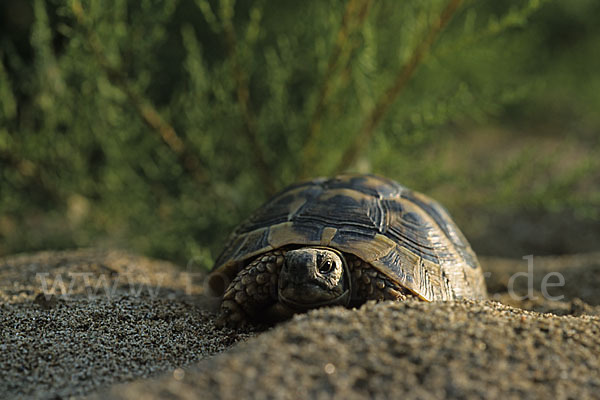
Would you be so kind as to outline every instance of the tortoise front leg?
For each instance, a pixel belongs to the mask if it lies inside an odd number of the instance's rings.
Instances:
[[[244,325],[250,320],[255,319],[265,309],[277,302],[277,284],[280,270],[284,260],[283,252],[278,250],[260,256],[240,271],[225,291],[217,320],[217,326],[228,326],[232,327]]]
[[[403,301],[409,298],[416,296],[405,288],[399,287],[386,276],[367,263],[355,256],[348,256],[348,262],[353,281],[353,300],[358,303],[363,303],[368,300],[373,300],[380,301],[384,300]]]

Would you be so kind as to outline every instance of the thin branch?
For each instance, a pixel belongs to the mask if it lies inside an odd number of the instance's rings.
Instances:
[[[162,117],[153,105],[145,98],[139,94],[124,74],[110,63],[106,56],[99,38],[89,26],[84,10],[79,0],[73,0],[72,5],[72,10],[76,17],[79,24],[84,28],[88,41],[90,47],[100,66],[104,71],[109,80],[123,91],[128,99],[145,123],[154,131],[159,134],[161,138],[165,143],[177,156],[184,169],[199,182],[205,182],[207,178],[198,159],[195,155],[188,151],[184,142],[177,134],[174,128],[166,121]]]
[[[455,13],[463,0],[449,0],[446,6],[423,40],[414,50],[409,60],[398,74],[394,82],[383,94],[379,99],[370,114],[366,119],[350,146],[345,151],[340,162],[336,168],[336,173],[340,173],[344,171],[354,163],[358,157],[361,150],[365,148],[372,138],[376,127],[381,121],[383,117],[406,85],[431,48],[436,39]]]
[[[223,23],[223,30],[230,58],[232,62],[232,71],[233,77],[236,83],[236,93],[243,120],[243,124],[244,132],[249,143],[254,162],[257,169],[266,195],[269,196],[275,193],[275,185],[274,178],[259,140],[257,126],[256,118],[250,105],[250,93],[246,74],[240,63],[237,50],[235,30],[230,18],[224,18]]]
[[[491,37],[498,35],[512,28],[517,27],[521,28],[527,23],[528,19],[546,3],[552,0],[543,0],[538,2],[529,2],[520,9],[510,9],[507,13],[497,20],[490,21],[486,27],[475,34],[464,36],[461,41],[456,41],[449,45],[445,46],[437,55],[438,58],[442,58],[449,54],[456,54],[465,48],[471,47],[480,42]]]
[[[307,137],[305,141],[301,176],[305,178],[317,150],[317,145],[321,124],[321,119],[326,107],[328,101],[333,91],[333,84],[334,72],[339,69],[339,64],[345,59],[350,60],[350,54],[354,51],[357,46],[355,43],[347,49],[348,39],[352,33],[360,29],[365,21],[373,0],[349,0],[346,5],[340,28],[336,36],[336,41],[333,50],[332,50],[319,92],[317,102],[309,124],[309,129]]]

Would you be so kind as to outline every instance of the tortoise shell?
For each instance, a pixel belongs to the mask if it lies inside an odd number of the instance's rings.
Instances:
[[[221,279],[212,279],[224,273],[230,280],[247,263],[261,254],[287,246],[327,246],[354,255],[367,262],[399,285],[409,290],[425,301],[487,297],[482,270],[475,254],[464,236],[441,205],[432,199],[388,179],[371,175],[342,175],[330,179],[320,178],[290,186],[278,194],[257,210],[233,232],[212,271],[209,283],[214,292],[223,292]]]

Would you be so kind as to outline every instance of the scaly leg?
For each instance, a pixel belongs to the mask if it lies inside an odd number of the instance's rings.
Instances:
[[[276,250],[262,255],[240,270],[225,292],[216,325],[233,327],[243,325],[253,319],[265,309],[277,302],[277,288],[278,278],[284,259],[282,251]]]
[[[357,257],[352,255],[347,255],[347,261],[352,274],[353,292],[353,302],[361,304],[368,300],[373,300],[380,301],[385,300],[402,301],[415,296],[412,292],[393,283],[390,279],[367,263]]]

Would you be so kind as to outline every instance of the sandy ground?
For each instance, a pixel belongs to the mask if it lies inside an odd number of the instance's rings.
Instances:
[[[535,258],[529,278],[527,260],[483,259],[491,300],[478,302],[424,303],[370,303],[355,311],[338,308],[316,310],[263,332],[219,330],[214,327],[214,315],[207,310],[208,300],[202,297],[202,276],[186,274],[171,264],[115,251],[84,250],[69,252],[50,252],[0,258],[0,398],[63,398],[85,395],[91,398],[345,398],[541,398],[600,398],[600,253],[560,257]],[[54,288],[56,295],[43,296],[44,284],[47,290]],[[531,299],[519,299],[529,292]]]

